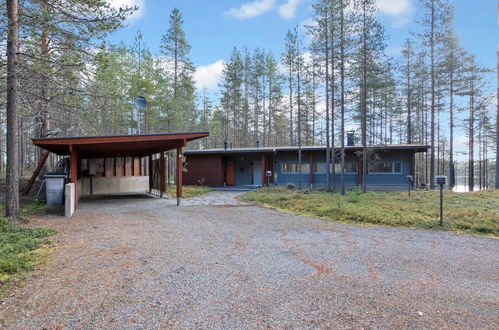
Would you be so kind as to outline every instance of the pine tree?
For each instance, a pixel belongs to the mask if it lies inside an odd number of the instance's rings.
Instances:
[[[8,26],[7,49],[7,148],[7,177],[6,207],[6,216],[10,218],[15,222],[19,222],[20,218],[19,193],[19,146],[18,142],[19,136],[19,119],[18,96],[19,87],[18,74],[19,30],[19,2],[16,0],[7,0]]]
[[[161,54],[166,57],[166,62],[171,70],[171,75],[170,79],[172,83],[173,97],[170,102],[171,118],[171,122],[175,129],[180,130],[185,129],[188,124],[194,122],[195,110],[195,90],[193,78],[194,67],[189,57],[191,47],[187,40],[182,26],[183,22],[182,16],[178,8],[174,8],[170,14],[169,23],[169,28],[166,33],[162,36],[160,48]]]
[[[368,110],[369,106],[368,91],[374,83],[377,75],[379,74],[378,65],[375,61],[383,56],[385,46],[384,42],[385,40],[384,29],[377,20],[375,16],[377,9],[376,9],[374,0],[356,0],[355,5],[358,16],[358,34],[355,64],[355,70],[359,80],[359,114],[361,125],[362,155],[362,191],[366,193],[366,179],[368,159],[367,137],[368,129],[368,119],[369,115]],[[341,163],[342,177],[342,193],[344,193],[344,168],[345,162],[344,147],[342,147]],[[344,135],[344,122],[342,119],[342,138]],[[344,140],[341,144],[344,145]]]
[[[430,156],[430,187],[435,188],[434,178],[435,174],[435,150],[436,145],[435,130],[435,116],[437,109],[437,101],[438,97],[437,84],[438,75],[437,71],[438,61],[436,54],[438,46],[443,42],[449,23],[451,12],[451,8],[447,0],[421,0],[425,12],[421,23],[425,31],[421,35],[424,45],[429,48],[430,66],[430,80],[431,84],[430,97],[430,109],[431,113],[430,118],[430,141],[431,145]]]

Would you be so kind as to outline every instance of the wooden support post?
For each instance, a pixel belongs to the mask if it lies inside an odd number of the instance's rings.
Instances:
[[[23,192],[24,195],[27,195],[32,187],[45,163],[48,157],[50,152],[46,150],[44,150],[40,158],[36,168],[33,173],[30,179]]]
[[[70,153],[71,151],[70,158],[70,182],[74,184],[74,203],[75,209],[77,208],[78,198],[78,189],[77,185],[78,175],[78,159],[79,159],[77,150],[75,146],[71,145],[70,146]]]
[[[266,185],[267,183],[267,168],[265,162],[265,155],[262,155],[262,186]]]
[[[182,178],[183,174],[183,146],[179,146],[178,148],[177,146],[177,183],[176,188],[177,206],[181,205],[180,204],[181,199],[182,195],[182,186],[183,182]]]
[[[149,193],[153,192],[152,191],[153,181],[153,162],[152,155],[149,155],[148,160],[148,167],[149,185]]]
[[[313,153],[310,153],[309,165],[310,167],[310,182],[311,188],[313,188],[314,182],[314,157]]]
[[[160,192],[160,197],[162,198],[165,191],[165,153],[166,152],[162,151],[160,153],[160,182],[159,186]]]

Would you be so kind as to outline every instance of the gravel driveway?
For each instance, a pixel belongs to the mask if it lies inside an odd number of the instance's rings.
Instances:
[[[56,246],[52,260],[30,276],[0,308],[0,328],[157,328],[161,327],[198,328],[328,328],[332,327],[379,328],[496,328],[499,323],[499,240],[451,233],[381,227],[365,227],[345,225],[247,205],[198,205],[204,202],[175,207],[173,201],[136,196],[96,199],[81,203],[74,218],[52,217],[39,220],[37,224],[47,224],[59,230],[53,241]]]

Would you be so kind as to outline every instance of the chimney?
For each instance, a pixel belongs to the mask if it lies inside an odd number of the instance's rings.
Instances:
[[[354,140],[354,131],[348,131],[347,134],[347,146],[353,146],[355,145]]]
[[[228,145],[227,141],[224,141],[224,149],[226,150],[227,149],[227,145]]]
[[[259,148],[260,142],[258,139],[256,142],[256,147]]]

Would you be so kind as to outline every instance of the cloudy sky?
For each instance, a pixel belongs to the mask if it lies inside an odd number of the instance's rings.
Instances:
[[[169,13],[175,7],[179,8],[184,18],[184,27],[189,41],[192,46],[191,58],[198,68],[195,77],[199,88],[205,87],[215,94],[224,61],[228,57],[233,47],[259,47],[272,50],[278,56],[284,49],[284,37],[287,31],[297,25],[302,27],[310,18],[312,11],[310,7],[312,0],[108,0],[115,5],[136,5],[140,8],[127,22],[127,27],[110,36],[110,41],[131,44],[137,30],[140,30],[153,53],[158,53],[161,36],[167,29]],[[497,5],[497,0],[454,0],[455,8],[455,27],[464,47],[476,56],[481,64],[493,69],[496,64],[495,52],[499,42]],[[412,30],[418,29],[413,20],[418,19],[419,0],[377,0],[380,9],[379,18],[384,25],[389,36],[387,54],[396,58],[399,54],[402,44]],[[457,138],[457,142],[464,151],[465,136],[461,131]]]

